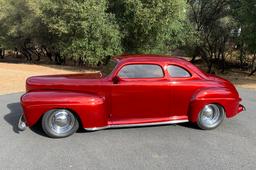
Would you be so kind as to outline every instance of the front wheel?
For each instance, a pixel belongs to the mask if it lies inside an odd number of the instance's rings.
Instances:
[[[51,110],[45,113],[42,119],[42,127],[44,131],[49,137],[56,138],[61,138],[69,136],[76,132],[79,126],[79,123],[77,119],[73,113],[68,110],[64,109],[53,109],[55,110]]]
[[[197,124],[201,129],[208,130],[213,129],[219,126],[222,122],[225,116],[225,112],[223,108],[223,107],[220,106],[216,104],[208,104],[207,106],[206,104],[199,114]]]

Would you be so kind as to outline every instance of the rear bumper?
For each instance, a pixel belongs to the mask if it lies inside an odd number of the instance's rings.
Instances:
[[[238,114],[239,113],[243,111],[246,111],[245,105],[244,107],[242,104],[239,104],[238,110]]]

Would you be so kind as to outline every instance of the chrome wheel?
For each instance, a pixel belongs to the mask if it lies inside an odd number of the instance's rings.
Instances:
[[[76,118],[73,113],[68,110],[64,109],[57,109],[55,110],[51,110],[45,113],[42,120],[42,125],[43,129],[48,136],[53,137],[65,137],[70,135],[74,133],[78,128],[78,122]]]
[[[209,105],[205,105],[205,106],[202,110],[199,115],[198,122],[199,127],[203,129],[211,129],[215,128],[220,125],[224,118],[224,109],[220,106],[216,104],[207,104]]]
[[[75,119],[74,115],[70,112],[66,110],[58,110],[54,111],[49,120],[49,123],[52,130],[56,133],[61,134],[66,133],[72,129],[75,123]]]

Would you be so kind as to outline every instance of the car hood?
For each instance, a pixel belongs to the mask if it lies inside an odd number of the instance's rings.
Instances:
[[[57,90],[70,90],[82,85],[96,85],[100,83],[103,78],[100,72],[96,72],[96,73],[73,74],[57,75],[51,75],[35,76],[29,77],[26,81],[26,91],[39,90],[44,90],[48,89]]]

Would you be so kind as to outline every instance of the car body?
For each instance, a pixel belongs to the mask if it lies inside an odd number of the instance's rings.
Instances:
[[[196,123],[203,129],[211,129],[216,127],[222,122],[224,115],[228,118],[233,117],[245,109],[240,103],[241,99],[235,87],[228,81],[219,77],[205,73],[183,58],[153,55],[130,55],[115,57],[111,60],[113,71],[111,68],[108,75],[104,75],[100,73],[41,76],[36,76],[28,78],[26,82],[26,92],[21,98],[21,102],[24,112],[20,120],[19,125],[27,126],[31,127],[40,121],[48,121],[57,122],[61,126],[69,121],[69,125],[72,117],[64,117],[70,113],[77,121],[81,127],[87,130],[96,130],[114,127],[141,126],[150,125],[168,124],[186,122]],[[217,116],[222,116],[216,125],[207,126],[200,124],[200,114],[207,113],[203,116],[213,116],[214,111],[219,112]],[[70,133],[62,135],[47,133],[47,129],[43,128],[50,137],[67,137]],[[46,112],[51,116],[53,112],[57,112],[55,116],[43,118]],[[54,127],[54,123],[48,123],[49,128]],[[208,118],[204,117],[205,121]]]

